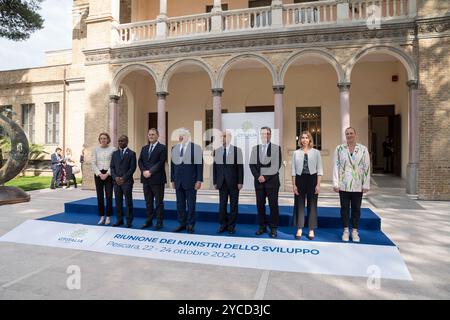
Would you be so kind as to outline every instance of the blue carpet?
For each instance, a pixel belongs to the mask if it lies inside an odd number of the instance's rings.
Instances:
[[[238,224],[236,228],[236,234],[230,235],[226,232],[219,234],[217,232],[218,226],[218,222],[210,222],[198,221],[195,226],[195,233],[204,235],[217,236],[250,237],[257,237],[268,238],[267,234],[256,236],[254,232],[258,229],[256,224]],[[71,212],[67,213],[62,213],[39,219],[42,220],[76,224],[97,225],[98,220],[98,216],[94,214],[78,213]],[[381,245],[394,246],[394,244],[384,233],[379,230],[368,230],[360,229],[361,244]],[[341,242],[342,227],[337,228],[318,228],[315,233],[317,235],[313,241],[322,242]],[[284,226],[278,229],[278,239],[295,241],[294,236],[297,228]],[[165,218],[164,223],[164,228],[159,231],[170,232],[178,226],[178,222],[173,219],[169,219]],[[133,228],[139,229],[145,222],[145,217],[135,217],[133,224]],[[305,237],[308,231],[305,227],[301,241],[311,241]],[[105,228],[113,228],[110,226],[105,226]],[[112,222],[116,221],[113,217]],[[147,229],[151,230],[152,228]]]
[[[322,229],[338,229],[342,227],[342,221],[340,215],[340,209],[335,207],[318,207],[318,226]],[[93,197],[77,201],[71,202],[65,204],[65,212],[95,215],[96,216],[98,212],[97,207],[97,199]],[[197,202],[196,209],[198,222],[210,222],[217,223],[218,219],[219,205],[216,203],[205,203]],[[361,208],[360,229],[377,231],[381,230],[381,219],[371,210],[367,208]],[[242,224],[257,225],[257,212],[256,205],[240,204],[237,224]],[[279,206],[280,214],[279,227],[290,227],[292,223],[292,218],[293,206]],[[176,201],[164,201],[165,208],[164,215],[164,220],[177,220]],[[146,217],[145,200],[134,200],[134,217]],[[269,213],[268,205],[265,212]]]

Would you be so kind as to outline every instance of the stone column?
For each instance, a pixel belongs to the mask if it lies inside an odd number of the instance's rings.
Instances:
[[[222,117],[221,97],[224,90],[221,88],[214,88],[216,89],[212,89],[213,99],[213,128],[215,129],[222,130],[222,121],[221,123]]]
[[[349,13],[350,9],[349,5],[348,0],[338,0],[337,3],[337,22],[340,23],[344,22],[348,22],[350,18]]]
[[[283,123],[283,106],[284,102],[283,99],[284,95],[283,95],[285,87],[284,85],[273,86],[274,98],[274,125],[276,130],[277,128],[278,132],[278,142],[277,142],[281,147],[283,151],[284,140],[283,142],[283,132],[284,128]]]
[[[117,147],[117,142],[118,136],[117,138],[118,124],[117,122],[118,118],[118,102],[120,98],[119,96],[115,95],[110,95],[109,110],[109,128],[111,140],[112,145],[116,147]]]
[[[272,0],[271,5],[271,9],[272,21],[271,28],[279,28],[283,27],[283,5],[282,0]]]
[[[341,143],[345,143],[346,139],[345,138],[345,129],[349,127],[350,127],[350,108],[349,95],[350,83],[338,83],[338,87],[340,91],[340,104],[341,122],[340,131]]]
[[[167,92],[158,92],[157,95],[157,110],[158,114],[157,121],[157,128],[159,132],[159,140],[162,144],[166,144],[167,146],[166,127],[166,98],[168,94]]]
[[[418,81],[416,80],[406,82],[409,88],[408,103],[408,107],[409,139],[409,159],[407,167],[407,188],[406,192],[409,194],[417,194],[417,177],[419,154],[418,152],[419,140],[418,113],[417,98]]]
[[[221,0],[214,0],[213,8],[211,12],[212,13],[211,22],[211,31],[214,32],[222,32],[223,27],[222,18],[222,9]]]
[[[408,17],[415,17],[417,14],[417,0],[408,0]]]
[[[156,38],[159,39],[164,39],[166,38],[168,33],[167,18],[167,0],[160,0],[160,12],[158,16],[157,17],[157,23]]]

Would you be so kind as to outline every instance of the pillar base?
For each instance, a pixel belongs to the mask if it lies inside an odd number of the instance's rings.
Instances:
[[[22,190],[16,187],[14,187],[0,186],[0,205],[12,204],[25,202],[29,202],[30,200],[30,195],[25,192]]]
[[[406,179],[407,177],[406,193],[409,194],[416,195],[417,193],[417,182],[418,164],[416,163],[409,163],[407,166]]]

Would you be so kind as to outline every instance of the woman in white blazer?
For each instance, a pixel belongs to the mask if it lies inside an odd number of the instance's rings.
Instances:
[[[299,144],[300,148],[293,153],[292,160],[292,182],[293,190],[297,205],[293,217],[293,223],[297,228],[296,239],[301,239],[302,231],[305,221],[304,213],[305,205],[305,200],[307,200],[308,226],[309,230],[308,237],[310,240],[314,239],[314,230],[317,226],[317,202],[320,189],[320,185],[323,174],[323,169],[320,151],[314,148],[312,134],[308,131],[303,131],[299,138]]]

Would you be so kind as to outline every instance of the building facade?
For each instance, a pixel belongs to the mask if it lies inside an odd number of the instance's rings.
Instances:
[[[101,131],[108,131],[115,142],[121,133],[130,136],[130,148],[139,151],[146,141],[148,127],[158,127],[162,140],[169,148],[178,141],[171,133],[180,126],[201,133],[194,138],[205,147],[205,159],[209,156],[207,145],[210,137],[202,135],[206,129],[221,128],[222,113],[274,112],[275,129],[283,150],[284,164],[283,175],[286,191],[290,183],[290,158],[297,145],[297,136],[303,129],[311,130],[324,162],[324,180],[331,180],[333,148],[344,139],[343,130],[350,125],[357,130],[359,142],[369,146],[374,171],[383,170],[382,143],[387,135],[394,139],[393,173],[407,180],[407,192],[418,195],[420,199],[450,200],[450,55],[450,6],[448,1],[416,0],[333,0],[329,1],[259,0],[74,0],[73,5],[73,39],[71,52],[54,52],[49,55],[51,67],[0,72],[0,105],[13,107],[18,121],[28,128],[33,121],[29,111],[35,107],[34,120],[34,139],[50,148],[57,144],[71,147],[78,156],[83,144],[87,147],[87,160],[83,182],[84,187],[93,188],[93,176],[89,165],[90,153]],[[211,188],[211,168],[206,164],[204,188]],[[59,112],[58,133],[49,129],[56,121],[55,110]]]

